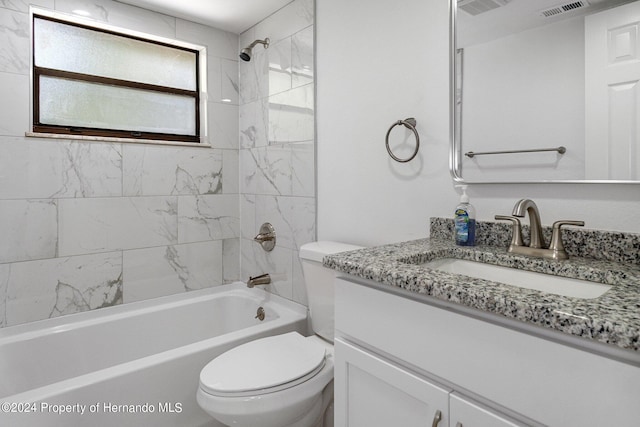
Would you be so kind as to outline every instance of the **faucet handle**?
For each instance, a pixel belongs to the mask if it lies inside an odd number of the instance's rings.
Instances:
[[[512,237],[509,249],[516,246],[524,246],[521,229],[521,224],[519,218],[512,216],[499,215],[495,215],[495,220],[504,220],[512,222]]]
[[[565,225],[578,226],[583,226],[585,225],[584,221],[564,220],[560,220],[553,223],[552,237],[549,249],[554,252],[554,259],[569,259],[568,255],[565,250],[562,239],[561,231],[561,227]]]

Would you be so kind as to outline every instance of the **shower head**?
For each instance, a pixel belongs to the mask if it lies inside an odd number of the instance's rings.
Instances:
[[[247,62],[251,61],[252,53],[252,49],[258,44],[263,44],[265,49],[269,47],[270,38],[266,38],[263,40],[256,40],[246,47],[241,50],[239,57],[243,60]]]

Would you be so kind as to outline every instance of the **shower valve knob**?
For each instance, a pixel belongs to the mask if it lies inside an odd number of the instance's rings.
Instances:
[[[254,237],[254,241],[258,242],[264,250],[268,252],[273,250],[275,246],[276,242],[276,235],[274,227],[269,223],[265,223],[260,227],[259,234]]]

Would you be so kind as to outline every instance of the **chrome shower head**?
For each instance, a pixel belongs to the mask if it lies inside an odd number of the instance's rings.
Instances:
[[[251,61],[252,54],[252,50],[257,44],[261,44],[265,46],[264,47],[266,50],[269,46],[270,40],[269,38],[265,38],[264,40],[256,40],[246,47],[241,50],[239,57],[243,60],[247,62]]]

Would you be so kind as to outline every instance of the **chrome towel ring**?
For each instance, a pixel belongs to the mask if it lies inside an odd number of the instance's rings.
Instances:
[[[385,140],[386,140],[386,148],[389,154],[393,160],[403,163],[411,160],[417,155],[419,148],[420,142],[418,133],[415,127],[416,127],[417,123],[415,118],[408,118],[404,120],[399,120],[392,125],[387,132]],[[389,146],[389,136],[393,128],[398,125],[403,125],[407,128],[411,130],[415,136],[416,142],[415,150],[411,156],[405,159],[401,159],[394,155]]]

